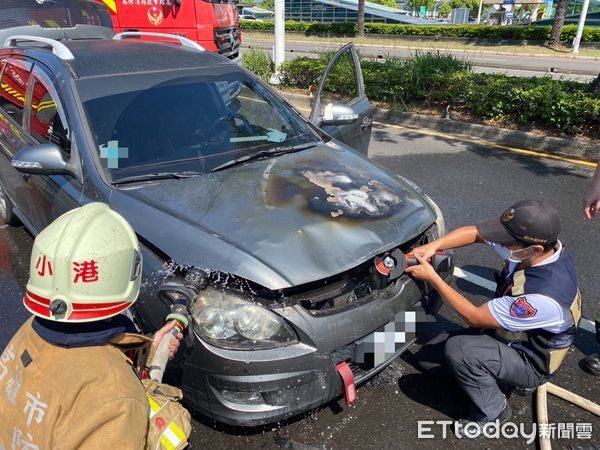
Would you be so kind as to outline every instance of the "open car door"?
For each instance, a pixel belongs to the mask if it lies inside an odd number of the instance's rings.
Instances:
[[[315,97],[310,117],[310,121],[328,134],[367,156],[372,128],[372,112],[371,105],[366,95],[360,62],[354,45],[350,43],[338,50],[329,63],[323,76]]]

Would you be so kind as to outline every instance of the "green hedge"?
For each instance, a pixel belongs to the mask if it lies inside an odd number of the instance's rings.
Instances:
[[[600,125],[600,94],[592,92],[590,83],[555,80],[548,77],[538,78],[515,77],[496,74],[476,74],[471,71],[469,63],[450,55],[431,52],[417,53],[411,58],[404,60],[389,58],[382,62],[372,59],[363,59],[361,63],[367,96],[372,100],[389,103],[393,105],[426,104],[450,105],[455,108],[461,108],[477,118],[508,124],[515,123],[549,129],[559,132],[597,136]],[[304,88],[319,82],[331,55],[323,55],[318,58],[301,57],[284,63],[282,67],[283,83],[291,87]],[[328,77],[326,89],[335,92],[348,91],[349,69],[343,61],[339,66],[340,70]]]
[[[550,26],[496,26],[474,25],[408,25],[367,23],[364,28],[366,33],[374,34],[408,36],[453,37],[488,39],[527,40],[537,40],[541,41],[548,40],[551,28]],[[303,32],[308,35],[321,34],[327,34],[347,36],[353,36],[357,34],[357,25],[353,23],[314,23],[287,21],[285,26],[287,31]],[[270,31],[274,29],[274,22],[240,21],[242,30],[253,30]],[[600,42],[600,27],[585,27],[581,42]],[[577,25],[565,25],[562,31],[561,40],[571,42],[575,36],[577,29]]]
[[[524,78],[493,74],[476,74],[467,72],[450,76],[447,81],[447,87],[444,93],[439,92],[431,96],[454,105],[462,105],[471,113],[484,119],[492,119],[507,123],[512,122],[550,128],[570,134],[580,134],[597,133],[600,128],[600,95],[591,93],[590,84],[555,80],[548,77],[540,78]]]
[[[253,49],[244,53],[242,57],[242,65],[247,69],[265,81],[269,81],[274,71],[275,66],[269,55],[266,51],[255,49]]]

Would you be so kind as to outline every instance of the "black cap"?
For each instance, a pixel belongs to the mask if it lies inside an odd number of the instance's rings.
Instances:
[[[478,232],[487,241],[499,244],[507,244],[517,242],[542,245],[548,244],[556,241],[561,231],[560,217],[556,209],[549,203],[545,201],[529,200],[521,200],[510,207],[498,218],[490,219],[477,225]]]

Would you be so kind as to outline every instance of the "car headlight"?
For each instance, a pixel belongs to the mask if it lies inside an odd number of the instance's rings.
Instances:
[[[230,291],[209,287],[201,292],[192,309],[194,328],[199,337],[214,345],[225,348],[247,350],[261,348],[270,348],[297,343],[296,334],[282,318],[257,303],[253,303]]]
[[[437,238],[439,238],[445,235],[446,231],[445,220],[441,210],[437,204],[428,196],[426,196],[435,212],[437,217],[436,218],[436,222],[438,234]]]

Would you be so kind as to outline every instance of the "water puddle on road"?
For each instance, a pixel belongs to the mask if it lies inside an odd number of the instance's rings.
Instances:
[[[360,411],[366,398],[372,398],[371,394],[365,397],[365,390],[383,390],[388,391],[393,390],[396,395],[400,394],[398,381],[404,374],[403,360],[395,359],[386,369],[358,388],[358,400],[350,405],[343,404],[343,398],[323,406],[324,409],[328,408],[334,410],[334,417],[319,409],[309,413],[300,421],[302,430],[296,430],[294,424],[286,425],[278,425],[270,430],[276,434],[275,441],[277,447],[298,450],[334,449],[339,439],[347,433],[349,429],[357,424],[361,419]]]

